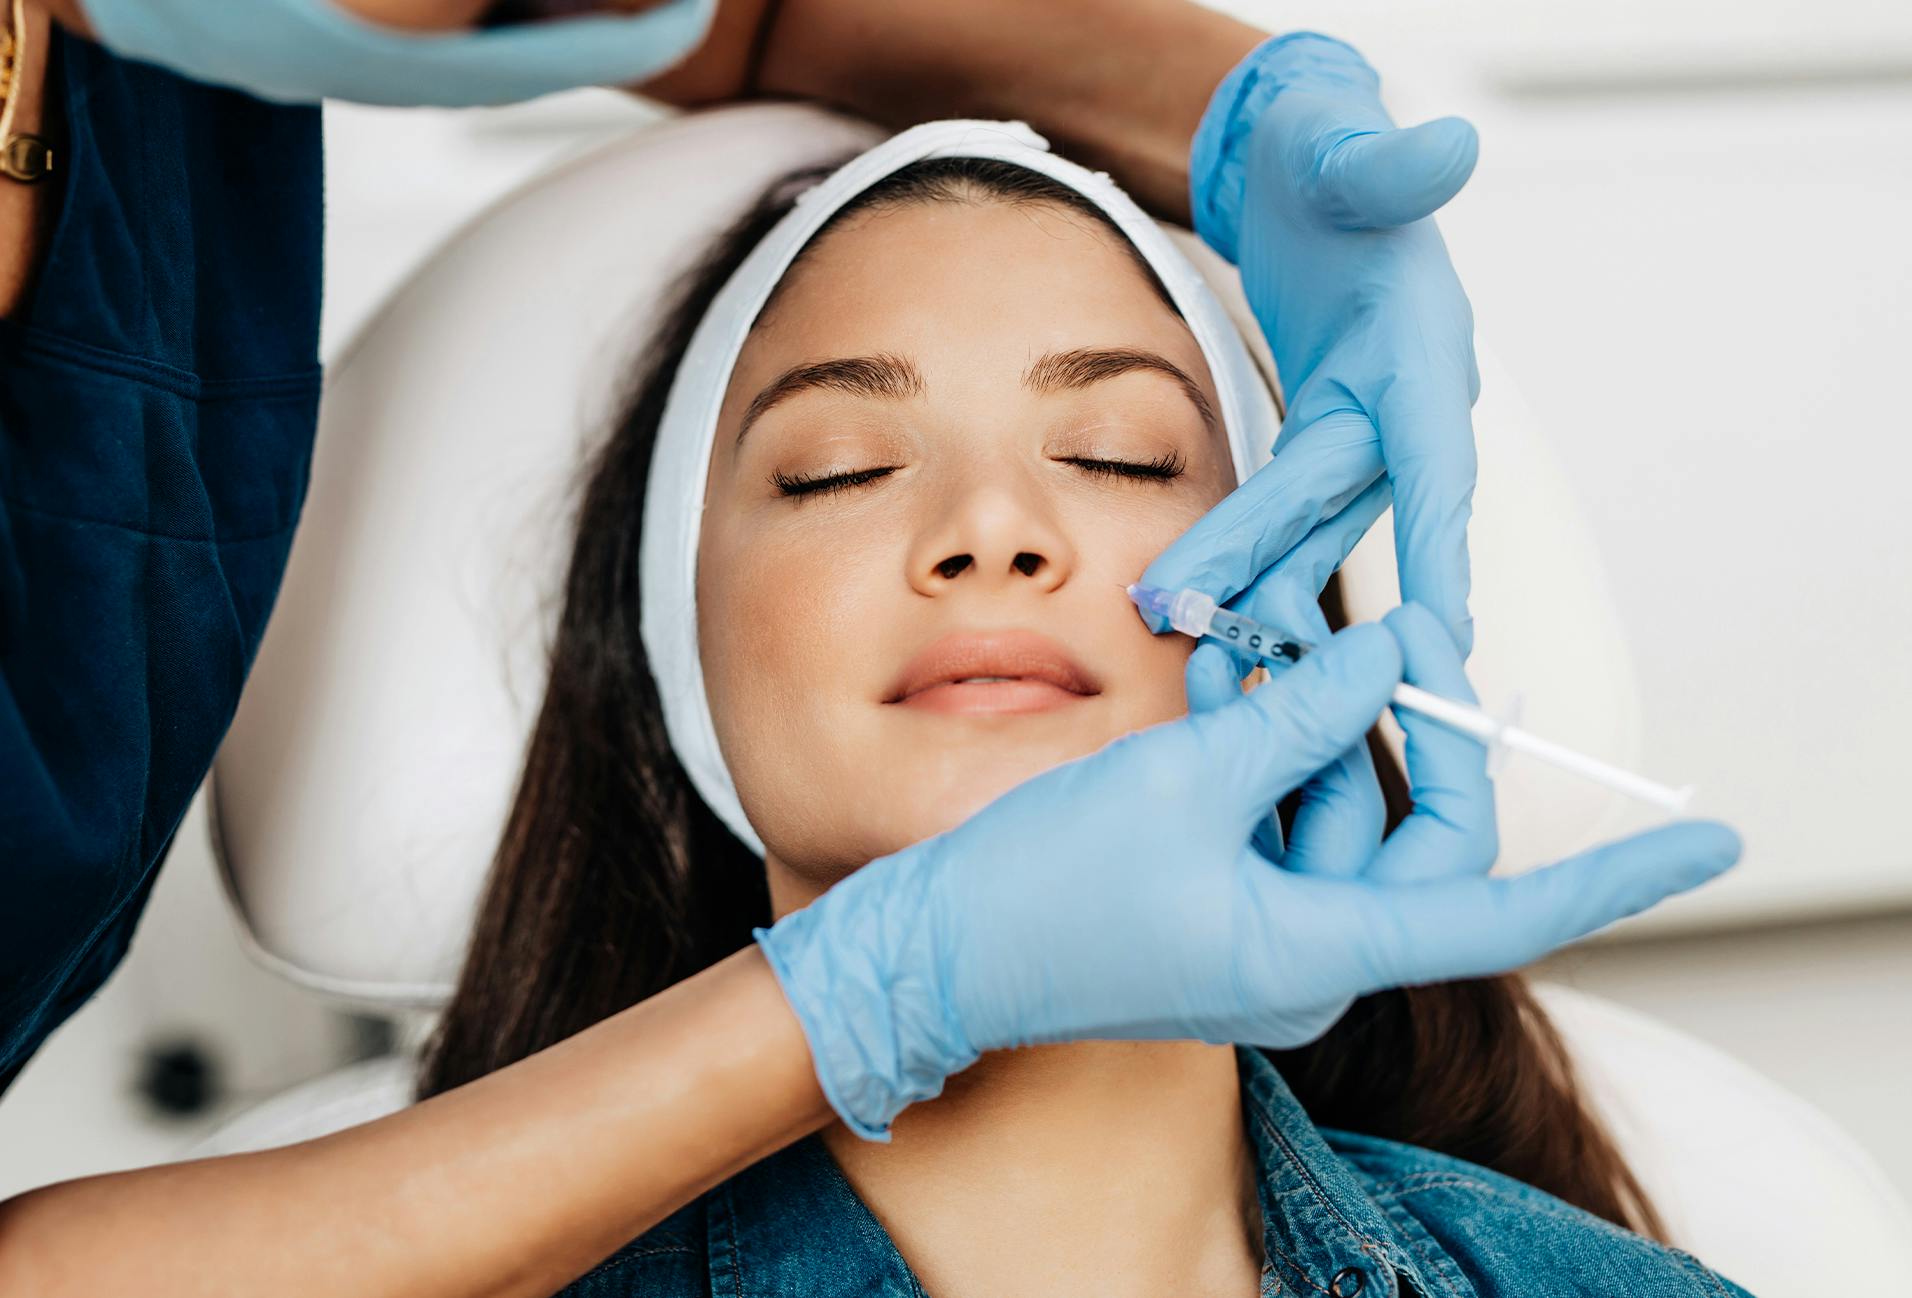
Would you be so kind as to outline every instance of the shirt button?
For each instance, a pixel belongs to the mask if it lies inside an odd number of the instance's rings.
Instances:
[[[1347,1267],[1337,1272],[1332,1279],[1329,1291],[1333,1298],[1352,1298],[1362,1292],[1365,1282],[1364,1272],[1354,1267]]]

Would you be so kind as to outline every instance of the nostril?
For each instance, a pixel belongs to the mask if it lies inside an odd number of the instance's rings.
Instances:
[[[956,555],[941,561],[937,566],[937,572],[945,579],[953,579],[972,563],[971,555]]]
[[[1041,556],[1030,552],[1020,552],[1012,562],[1017,571],[1026,576],[1034,576],[1044,561]]]

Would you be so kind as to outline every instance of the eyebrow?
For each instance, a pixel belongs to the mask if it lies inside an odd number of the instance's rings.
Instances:
[[[908,359],[885,353],[870,356],[834,359],[795,366],[781,374],[755,396],[743,416],[736,441],[740,442],[755,422],[775,406],[805,391],[826,390],[873,398],[896,400],[922,395],[926,388],[920,373]]]
[[[1023,375],[1023,384],[1035,392],[1078,390],[1134,371],[1153,371],[1167,376],[1179,385],[1211,432],[1217,428],[1217,421],[1211,404],[1195,381],[1181,368],[1158,353],[1134,348],[1084,348],[1047,354],[1033,363]]]
[[[839,358],[799,365],[783,372],[756,395],[744,413],[736,440],[740,443],[753,425],[774,407],[802,393],[819,389],[884,400],[898,400],[923,395],[927,388],[920,372],[907,358],[884,353],[861,357]],[[1143,371],[1161,373],[1178,384],[1211,432],[1219,426],[1213,408],[1201,389],[1185,371],[1160,354],[1137,348],[1081,348],[1046,354],[1030,365],[1021,378],[1024,386],[1037,393],[1084,389],[1128,373]]]

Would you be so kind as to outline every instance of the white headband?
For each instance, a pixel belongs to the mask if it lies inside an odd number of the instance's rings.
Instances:
[[[1268,460],[1280,422],[1274,401],[1232,320],[1199,272],[1154,222],[1107,177],[1049,153],[1047,141],[1019,122],[945,121],[914,127],[865,152],[804,193],[729,279],[698,326],[673,382],[658,433],[647,489],[641,549],[641,634],[659,690],[667,733],[698,794],[739,839],[762,856],[763,845],[744,813],[718,743],[710,713],[697,640],[696,572],[703,505],[719,410],[747,334],[777,284],[806,245],[837,212],[889,175],[927,158],[999,159],[1052,178],[1090,200],[1116,225],[1159,277],[1203,352],[1217,388],[1238,482]]]

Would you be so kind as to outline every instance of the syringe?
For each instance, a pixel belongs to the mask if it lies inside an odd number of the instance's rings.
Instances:
[[[1492,758],[1497,750],[1520,751],[1676,814],[1684,810],[1694,793],[1693,786],[1675,789],[1534,735],[1476,708],[1402,682],[1393,692],[1392,702],[1485,742]],[[1216,601],[1193,588],[1171,591],[1135,584],[1126,588],[1131,599],[1141,610],[1165,617],[1176,630],[1197,638],[1206,637],[1282,668],[1292,664],[1316,646],[1217,605]]]

